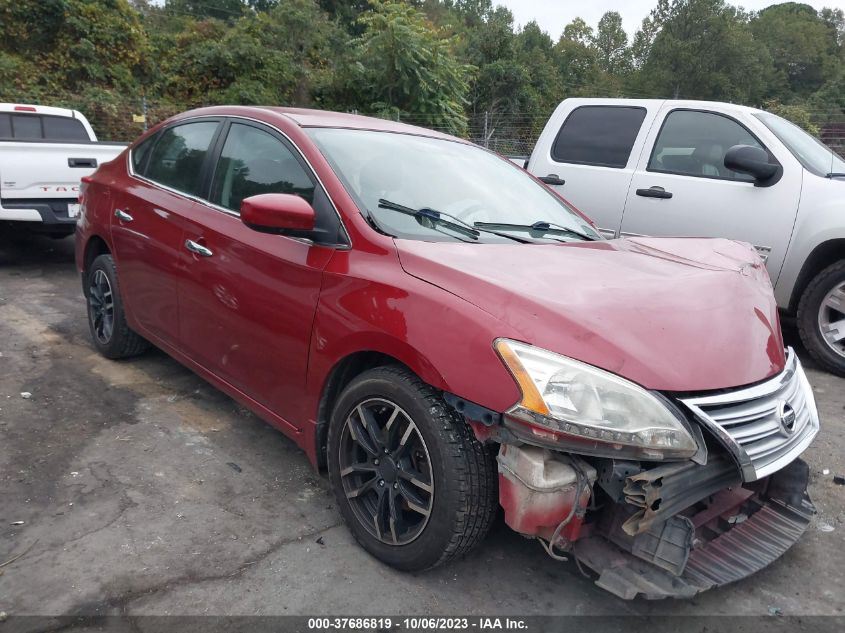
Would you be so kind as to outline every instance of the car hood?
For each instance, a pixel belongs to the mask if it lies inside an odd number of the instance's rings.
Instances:
[[[546,245],[435,243],[396,239],[401,266],[409,274],[441,288],[477,306],[503,322],[502,332],[491,333],[491,340],[499,336],[513,337],[615,373],[650,389],[679,392],[710,390],[751,384],[782,371],[785,363],[783,344],[771,283],[761,260],[750,245],[723,239],[677,238],[630,238],[617,240]]]

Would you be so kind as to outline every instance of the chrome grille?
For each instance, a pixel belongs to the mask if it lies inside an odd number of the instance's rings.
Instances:
[[[781,374],[761,384],[724,393],[681,399],[729,449],[740,464],[744,481],[754,481],[775,472],[799,456],[811,442],[819,430],[819,421],[812,391],[796,354],[791,348],[787,350],[786,367]]]

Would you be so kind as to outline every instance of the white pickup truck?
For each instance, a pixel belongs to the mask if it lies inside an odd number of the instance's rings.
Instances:
[[[78,197],[81,178],[92,174],[100,164],[113,160],[126,146],[114,143],[99,143],[91,126],[83,115],[73,110],[41,106],[1,103],[0,108],[0,225],[21,227],[61,237],[73,233],[79,209]]]
[[[527,164],[527,169],[592,218],[607,237],[636,235],[722,237],[752,243],[766,263],[780,308],[786,314],[795,317],[803,343],[816,360],[830,371],[845,376],[845,161],[802,129],[773,114],[734,104],[699,101],[614,99],[567,99],[558,106],[544,129]]]

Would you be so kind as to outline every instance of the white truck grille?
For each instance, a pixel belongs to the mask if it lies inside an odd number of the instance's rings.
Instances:
[[[812,391],[796,354],[791,348],[787,350],[787,362],[784,371],[774,378],[754,386],[716,394],[682,399],[683,403],[691,409],[710,430],[716,434],[729,449],[739,464],[745,481],[754,481],[777,471],[799,456],[811,442],[819,430],[819,419]]]

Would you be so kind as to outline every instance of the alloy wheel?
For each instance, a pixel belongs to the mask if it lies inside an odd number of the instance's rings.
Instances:
[[[396,404],[381,398],[372,398],[359,403],[348,415],[341,433],[338,456],[343,490],[356,517],[369,533],[388,545],[404,545],[416,539],[424,530],[431,514],[434,498],[434,483],[429,452],[421,433],[409,415]]]
[[[94,333],[98,341],[103,344],[108,344],[112,336],[114,325],[114,303],[112,289],[107,275],[103,270],[97,269],[93,273],[89,287],[88,299],[89,305],[89,313]]]
[[[830,291],[821,302],[818,320],[821,333],[824,341],[838,355],[845,357],[845,283],[841,283]]]

